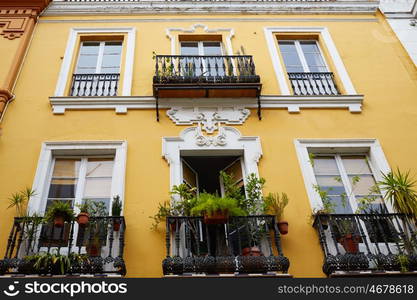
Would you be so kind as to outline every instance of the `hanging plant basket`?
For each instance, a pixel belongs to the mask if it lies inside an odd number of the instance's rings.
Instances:
[[[210,215],[206,213],[204,215],[204,223],[207,224],[223,224],[227,223],[228,217],[228,212],[226,211],[217,210],[217,211],[213,213]]]
[[[288,234],[288,222],[286,221],[279,221],[278,224],[278,228],[281,234],[283,235]]]

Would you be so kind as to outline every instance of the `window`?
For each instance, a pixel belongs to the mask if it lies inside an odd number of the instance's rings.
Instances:
[[[279,47],[294,94],[299,95],[335,95],[339,94],[336,84],[334,80],[333,73],[329,72],[326,64],[317,42],[313,40],[279,40],[278,43]]]
[[[341,94],[352,95],[357,95],[349,76],[329,31],[326,27],[315,27],[291,26],[280,27],[275,26],[264,28],[266,38],[273,65],[281,95],[290,95],[303,96],[307,95],[318,96],[336,96]],[[337,73],[337,78],[340,83],[339,89],[337,88],[331,72]],[[289,40],[290,36],[298,35],[298,39]],[[327,57],[324,56],[322,51],[326,50]],[[335,70],[331,70],[329,63]]]
[[[52,176],[49,186],[48,198],[45,209],[55,200],[62,201],[70,201],[73,208],[77,204],[81,204],[87,199],[96,202],[102,202],[105,204],[107,211],[109,211],[111,196],[111,189],[113,166],[114,163],[113,158],[104,158],[85,157],[81,158],[55,158]]]
[[[90,158],[86,157],[80,158],[54,158],[53,167],[45,209],[45,213],[54,201],[61,201],[70,202],[72,208],[76,211],[76,205],[84,203],[87,199],[92,202],[101,202],[105,207],[107,214],[109,214],[111,201],[111,188],[113,168],[114,162],[113,158]],[[53,226],[47,225],[42,226],[41,239],[41,246],[66,246],[70,233],[70,225],[66,223],[62,230],[57,230]],[[80,228],[77,239],[77,244],[82,243],[78,240],[87,236],[84,231]]]
[[[280,40],[278,43],[286,68],[287,72],[329,72],[325,62],[318,45],[316,41],[297,41]]]
[[[68,107],[72,107],[78,100],[66,96],[81,97],[88,97],[95,96],[100,97],[130,96],[132,83],[134,60],[136,27],[122,27],[118,28],[71,28],[64,57],[61,67],[54,96],[50,98],[58,98],[63,97],[67,98],[64,105],[60,108],[61,114]],[[87,109],[96,108],[99,100],[98,98],[94,103],[87,103],[83,108]],[[103,101],[108,101],[108,99],[103,99]]]
[[[329,198],[330,202],[334,204],[335,213],[342,214],[348,214],[356,212],[363,207],[359,204],[361,199],[366,198],[372,201],[369,208],[365,211],[358,211],[359,212],[369,212],[370,209],[380,211],[383,209],[385,212],[385,207],[383,203],[381,194],[371,190],[376,183],[375,179],[370,167],[368,156],[365,154],[351,155],[353,154],[330,154],[316,155],[312,153],[311,157],[314,172],[317,184],[322,191],[326,191]]]
[[[122,48],[122,41],[104,41],[98,42],[86,41],[81,43],[80,48],[79,55],[70,92],[72,96],[116,96],[117,94],[120,72],[120,68]]]

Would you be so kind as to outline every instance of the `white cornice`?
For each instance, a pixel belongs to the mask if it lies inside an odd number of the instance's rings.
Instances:
[[[50,103],[54,114],[64,114],[66,110],[112,109],[117,113],[122,114],[127,113],[127,109],[155,109],[156,103],[156,98],[149,96],[131,96],[129,97],[50,97]],[[299,113],[301,108],[348,108],[351,113],[359,113],[362,109],[363,95],[341,95],[337,96],[260,96],[262,108],[282,108],[286,109],[291,113]],[[197,107],[201,106],[208,107],[215,107],[231,105],[238,105],[243,107],[257,109],[257,99],[240,98],[242,99],[159,99],[159,107],[163,109],[169,109],[175,107]]]
[[[160,1],[153,0],[149,1],[127,2],[52,2],[48,8],[44,11],[43,16],[84,15],[129,15],[164,14],[207,14],[211,15],[218,14],[374,14],[378,7],[379,1],[359,1],[345,0],[325,2],[316,2],[312,3],[307,1],[293,2],[255,1]]]

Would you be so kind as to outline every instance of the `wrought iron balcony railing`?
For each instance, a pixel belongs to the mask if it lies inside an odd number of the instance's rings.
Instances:
[[[15,218],[13,226],[8,238],[5,256],[0,262],[0,274],[23,274],[58,275],[96,274],[109,274],[114,273],[122,275],[126,275],[126,267],[123,259],[124,239],[126,225],[124,217],[112,217],[91,217],[87,226],[81,227],[74,221],[65,223],[63,227],[59,228],[49,224],[44,224],[41,217],[31,217]],[[54,255],[70,261],[65,265],[63,274],[60,266],[56,265],[47,260],[49,255]],[[35,265],[41,259],[43,263]]]
[[[73,74],[72,83],[70,92],[70,96],[84,97],[85,96],[116,96],[117,94],[119,79],[121,74],[115,73],[113,74]]]
[[[332,72],[320,72],[318,73],[288,73],[289,80],[290,80],[293,91],[295,95],[303,96],[334,95],[338,95],[340,94],[337,88],[336,84],[334,80],[334,76]]]
[[[252,56],[243,55],[223,56],[195,56],[173,55],[157,55],[155,58],[156,62],[155,69],[154,83],[177,84],[226,84],[249,83],[260,83],[260,78],[256,73]]]
[[[379,272],[388,271],[417,271],[417,234],[416,225],[408,219],[403,214],[341,214],[317,215],[313,226],[317,229],[319,235],[320,243],[324,253],[323,273],[331,276],[340,272],[365,271]]]
[[[230,217],[226,224],[205,224],[202,217],[168,217],[166,228],[166,243],[167,255],[162,264],[164,275],[181,275],[202,273],[207,274],[232,273],[239,274],[255,273],[266,274],[277,274],[277,272],[287,273],[289,266],[289,261],[282,252],[280,236],[274,216],[264,215],[260,216]]]

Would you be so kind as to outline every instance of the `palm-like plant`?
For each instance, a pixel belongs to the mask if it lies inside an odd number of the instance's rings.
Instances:
[[[35,191],[27,187],[24,190],[13,194],[11,196],[9,199],[9,204],[8,208],[10,208],[14,207],[16,210],[16,216],[19,217],[23,217],[26,215],[25,210],[27,204],[30,198],[31,197],[35,195]]]
[[[384,200],[389,201],[397,212],[405,214],[410,217],[415,219],[417,216],[417,193],[414,188],[416,183],[410,176],[408,171],[404,173],[398,169],[383,175],[383,179],[377,183],[380,189],[385,190]]]

